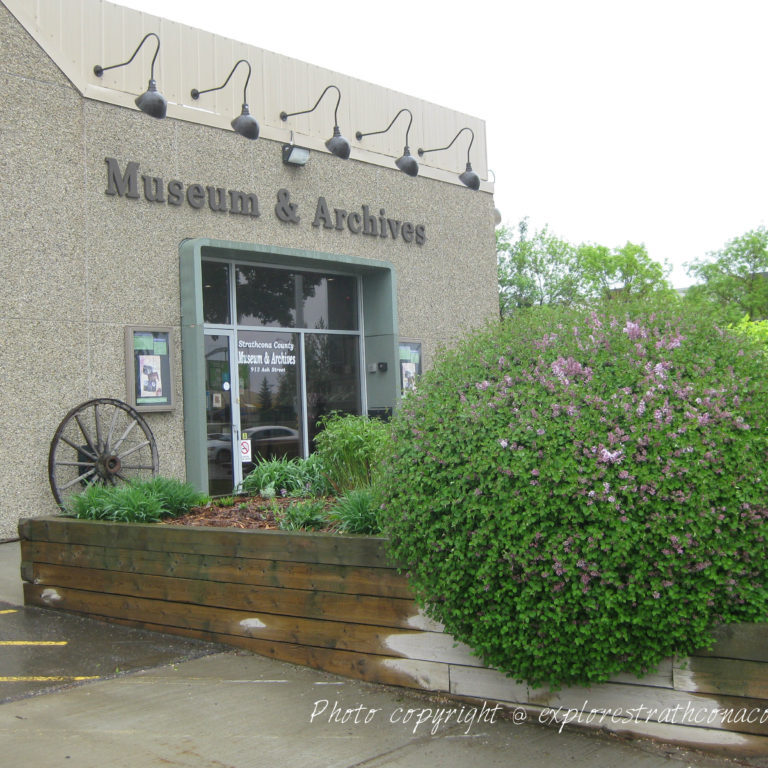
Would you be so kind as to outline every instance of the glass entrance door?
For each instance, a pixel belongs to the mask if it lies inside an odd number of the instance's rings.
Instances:
[[[207,447],[209,490],[210,495],[223,495],[230,494],[238,481],[236,474],[235,450],[236,427],[234,419],[231,367],[231,353],[232,333],[225,332],[205,333],[204,340],[206,383],[206,397]]]

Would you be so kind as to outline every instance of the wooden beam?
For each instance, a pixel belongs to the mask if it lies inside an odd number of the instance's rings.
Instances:
[[[700,656],[730,658],[764,662],[768,663],[768,623],[755,623],[751,624],[738,624],[724,625],[717,627],[713,630],[715,644],[712,650],[698,650],[693,655]]]
[[[247,558],[283,560],[295,562],[324,563],[387,568],[391,567],[386,550],[386,538],[378,537],[266,530],[239,530],[178,526],[168,526],[161,524],[116,523],[60,517],[25,518],[19,525],[20,536],[26,540],[55,542],[154,551],[233,556]]]
[[[33,570],[35,584],[54,588],[65,587],[125,596],[140,595],[151,599],[205,606],[341,621],[351,623],[440,631],[440,625],[423,615],[412,600],[305,590],[286,589],[107,571],[36,563]]]
[[[395,569],[319,563],[301,563],[273,560],[141,550],[76,544],[64,545],[54,542],[26,541],[21,544],[23,561],[54,564],[140,574],[171,576],[232,583],[251,584],[295,589],[299,588],[342,593],[413,599],[413,595],[405,577],[397,573]]]
[[[673,669],[675,690],[715,694],[725,694],[735,696],[768,699],[768,664],[760,662],[704,657],[692,657],[676,660]],[[765,715],[768,717],[768,707]]]
[[[366,625],[195,605],[135,596],[113,595],[71,588],[26,584],[25,597],[31,604],[111,619],[123,619],[154,624],[158,626],[213,631],[220,634],[356,651],[393,657],[461,664],[480,665],[480,661],[463,646],[457,646],[450,636],[442,633],[407,630],[377,625]]]

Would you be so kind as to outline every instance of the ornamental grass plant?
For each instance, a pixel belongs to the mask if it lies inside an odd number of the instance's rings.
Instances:
[[[340,495],[349,490],[369,487],[375,483],[384,451],[389,435],[389,425],[380,420],[356,415],[332,413],[321,420],[322,430],[315,436],[316,454],[325,476],[336,494]]]
[[[615,306],[592,312],[547,308],[519,312],[512,321],[482,330],[439,358],[396,415],[384,480],[383,530],[390,537],[392,557],[405,564],[419,601],[455,638],[468,644],[487,664],[534,686],[590,685],[624,672],[642,676],[669,655],[683,655],[712,644],[712,628],[721,623],[765,621],[768,616],[768,495],[768,364],[762,347],[743,334],[722,328],[684,307]]]
[[[106,520],[116,522],[138,522],[143,523],[156,522],[162,518],[179,516],[188,512],[191,508],[205,503],[209,500],[207,496],[200,493],[190,485],[168,477],[156,477],[147,481],[136,481],[114,486],[97,483],[88,485],[80,494],[70,497],[67,509],[68,513],[80,519]]]

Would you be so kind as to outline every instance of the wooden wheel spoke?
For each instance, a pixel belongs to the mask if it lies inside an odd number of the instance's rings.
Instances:
[[[120,409],[115,409],[112,419],[110,427],[106,440],[105,451],[109,452],[117,421],[120,413]]]
[[[86,466],[91,467],[95,467],[95,461],[58,461],[58,459],[55,463],[56,466],[77,466],[82,467]]]
[[[138,423],[135,421],[131,421],[123,433],[119,440],[115,443],[114,450],[117,452],[124,441],[136,425]]]
[[[123,453],[118,454],[118,458],[122,460],[124,458],[149,445],[149,441],[145,441],[142,443],[134,446]]]
[[[74,443],[65,436],[61,435],[60,439],[75,450],[91,458],[95,461],[99,460],[96,452],[90,452],[83,446],[79,446]]]
[[[98,405],[94,405],[94,413],[96,436],[96,445],[97,451],[100,451],[102,446],[101,433],[101,424],[99,414],[99,409]]]
[[[79,482],[83,482],[87,478],[95,473],[95,467],[87,472],[82,474],[69,482],[62,486],[61,486],[60,490],[66,490],[74,485]]]
[[[80,419],[78,414],[74,414],[74,418],[79,428],[85,439],[88,446],[94,453],[98,455],[98,448],[94,446],[90,434],[86,430],[83,425]]]

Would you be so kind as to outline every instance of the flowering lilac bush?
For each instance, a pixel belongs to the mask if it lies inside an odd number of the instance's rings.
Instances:
[[[440,359],[415,392],[407,396],[394,423],[382,519],[395,558],[406,565],[418,597],[428,612],[490,665],[533,685],[591,684],[623,671],[643,675],[669,654],[685,655],[709,644],[715,624],[768,619],[768,498],[768,370],[764,353],[749,338],[720,329],[681,309],[652,312],[622,308],[614,314],[538,310],[517,314],[512,322],[480,332]]]

